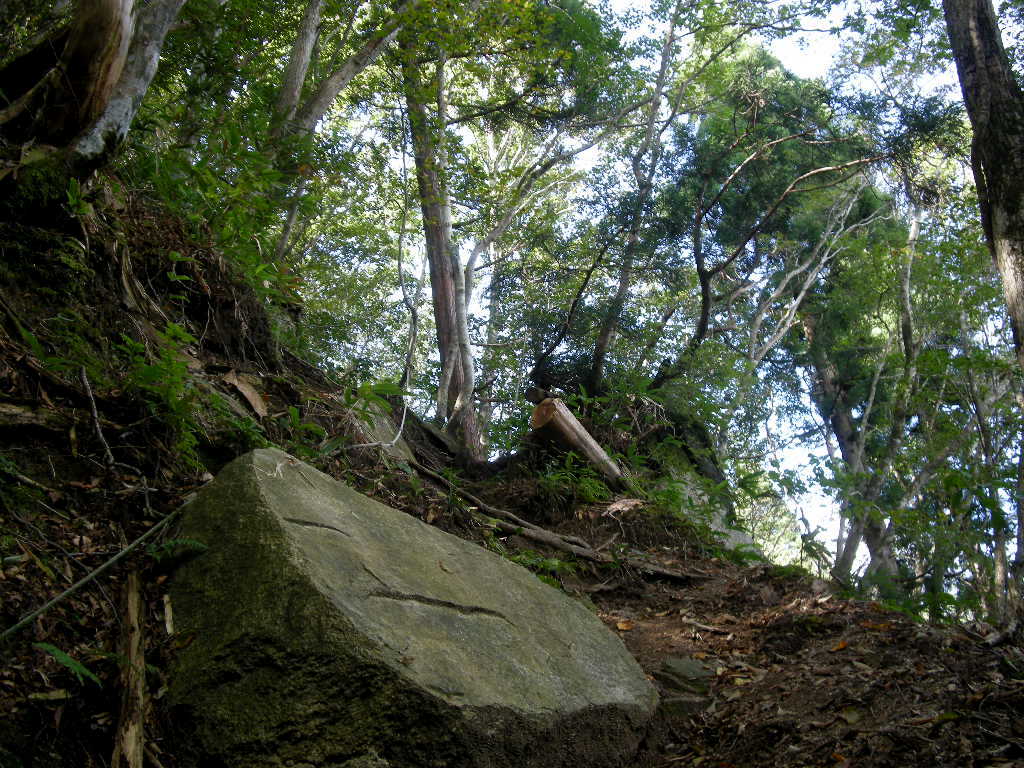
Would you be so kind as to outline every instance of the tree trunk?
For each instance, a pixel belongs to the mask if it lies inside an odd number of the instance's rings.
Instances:
[[[1015,501],[1016,513],[1016,555],[1011,568],[1011,578],[1009,587],[1011,604],[1018,615],[1024,616],[1024,430],[1022,430],[1021,439],[1018,450],[1018,462],[1016,484],[1016,497]]]
[[[114,88],[124,68],[132,32],[132,3],[128,0],[85,0],[78,9],[58,60],[53,61],[46,73],[21,83],[10,82],[8,77],[3,77],[3,90],[11,97],[23,87],[28,87],[0,115],[6,139],[23,142],[31,139],[63,147],[101,114],[112,97]],[[50,64],[44,59],[36,59],[42,65]],[[45,41],[43,47],[53,45],[52,41]]]
[[[185,0],[153,0],[133,13],[131,0],[84,0],[77,10],[59,59],[48,61],[50,66],[27,86],[25,82],[8,82],[13,72],[26,73],[18,66],[32,56],[36,62],[47,63],[33,52],[17,60],[0,72],[0,89],[14,99],[0,113],[0,136],[9,143],[35,142],[54,146],[65,152],[73,174],[84,176],[109,161],[123,141],[156,71],[165,37]]]
[[[303,87],[319,33],[324,0],[309,0],[297,33],[285,71],[274,110],[270,134],[272,139],[279,139],[287,130],[287,126],[294,117],[300,100]]]
[[[972,158],[982,217],[989,245],[1002,280],[1004,292],[1013,326],[1015,347],[1018,363],[1024,371],[1024,200],[1024,95],[1015,78],[1002,42],[996,14],[991,0],[943,0],[946,24],[964,99],[974,132]]]
[[[600,389],[605,372],[606,358],[621,321],[622,312],[632,283],[635,260],[638,253],[645,210],[653,192],[653,183],[662,154],[661,136],[673,120],[659,122],[660,112],[675,50],[676,31],[681,5],[677,1],[662,46],[659,70],[645,121],[644,134],[631,160],[636,196],[630,211],[616,291],[608,305],[596,340],[591,367],[586,383],[592,395]]]
[[[341,92],[352,80],[374,62],[400,33],[408,16],[417,6],[420,0],[407,0],[397,7],[393,15],[367,38],[356,52],[319,84],[304,105],[295,113],[293,131],[297,133],[304,132],[312,132]],[[411,50],[403,52],[403,61],[412,54]],[[406,67],[403,63],[403,78]]]
[[[460,334],[456,273],[462,278],[452,240],[451,204],[445,177],[447,162],[443,136],[446,119],[443,61],[439,63],[431,85],[437,100],[438,113],[432,120],[426,105],[426,90],[415,61],[416,51],[412,42],[405,37],[400,43],[405,96],[413,145],[431,286],[438,348],[442,372],[437,398],[438,420],[449,421],[448,431],[457,437],[467,456],[474,460],[483,459],[483,449],[471,390],[467,393],[463,357],[460,353],[460,340],[467,334]]]

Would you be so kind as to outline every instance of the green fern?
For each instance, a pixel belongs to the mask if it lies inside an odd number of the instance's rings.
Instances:
[[[49,654],[60,664],[68,669],[73,673],[80,684],[84,684],[84,677],[93,682],[98,686],[103,687],[100,679],[80,662],[76,660],[60,649],[48,643],[34,643],[33,646]]]
[[[208,549],[207,545],[200,541],[188,538],[176,538],[158,544],[150,545],[147,550],[148,554],[158,562],[178,559],[200,554]]]

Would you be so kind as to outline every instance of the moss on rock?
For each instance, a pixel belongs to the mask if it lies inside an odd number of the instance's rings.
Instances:
[[[171,592],[178,629],[187,642],[173,671],[170,697],[181,743],[190,748],[194,766],[341,766],[374,754],[397,766],[507,768],[620,765],[634,750],[657,702],[654,691],[620,641],[584,608],[507,561],[369,499],[277,450],[258,450],[229,464],[186,510],[182,534],[206,543],[208,550],[177,573]]]

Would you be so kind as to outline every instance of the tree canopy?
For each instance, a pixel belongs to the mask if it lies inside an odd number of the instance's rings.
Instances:
[[[39,202],[79,213],[100,190],[144,188],[210,242],[270,311],[278,341],[352,385],[383,386],[447,435],[470,466],[516,451],[528,412],[521,393],[531,385],[560,394],[590,418],[628,433],[630,408],[649,403],[689,429],[690,449],[710,486],[725,483],[737,518],[788,531],[800,557],[838,579],[939,619],[955,613],[1004,619],[1020,606],[1024,561],[1024,453],[1021,448],[1024,303],[1024,136],[1019,7],[1010,3],[1001,15],[989,0],[834,4],[825,0],[657,0],[632,7],[581,0],[292,0],[268,5],[237,0],[83,0],[52,4],[24,0],[0,9],[0,182],[6,214],[37,210]],[[806,28],[831,27],[843,50],[830,75],[802,79],[772,53],[772,42]],[[841,519],[837,542],[816,540],[802,507],[812,486]],[[956,68],[962,95],[932,86],[934,73]],[[170,247],[161,257],[172,275],[183,255]],[[201,287],[182,278],[181,303]]]

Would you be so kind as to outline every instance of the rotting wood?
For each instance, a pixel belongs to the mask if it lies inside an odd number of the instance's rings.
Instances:
[[[142,621],[143,606],[138,572],[134,570],[128,574],[126,585],[126,611],[122,652],[124,663],[121,676],[123,691],[121,711],[111,764],[112,768],[143,768],[145,742],[144,731],[145,707],[145,666]]]
[[[7,428],[22,428],[27,427],[38,428],[58,432],[63,432],[67,425],[59,414],[45,409],[19,405],[11,403],[0,403],[0,427]]]
[[[546,398],[536,405],[530,423],[534,433],[578,452],[583,456],[615,486],[621,488],[629,488],[629,482],[616,462],[611,459],[560,398]]]

